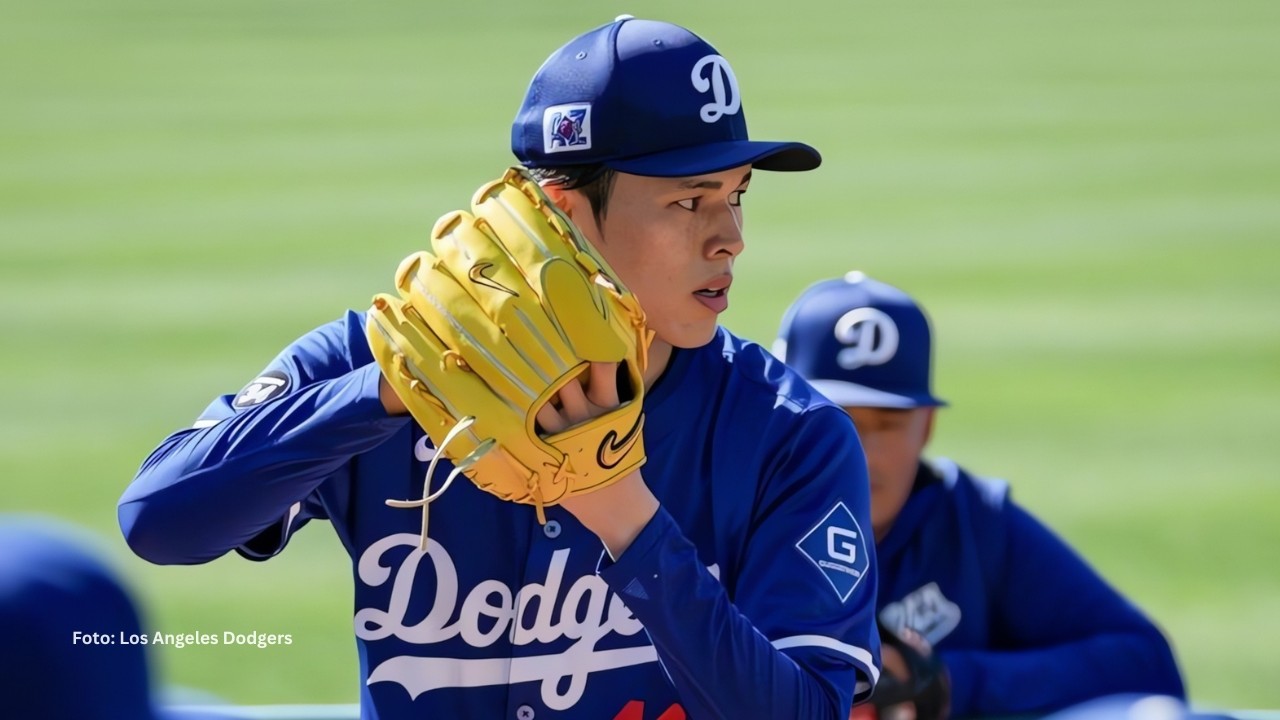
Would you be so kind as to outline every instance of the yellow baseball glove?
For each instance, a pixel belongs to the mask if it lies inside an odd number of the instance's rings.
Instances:
[[[424,507],[423,544],[426,536],[426,507],[460,471],[483,489],[506,500],[535,505],[540,523],[545,521],[544,507],[604,487],[641,466],[645,459],[642,437],[643,376],[650,337],[640,305],[598,253],[523,170],[511,168],[501,178],[478,189],[469,212],[455,211],[441,217],[432,230],[432,251],[420,251],[403,260],[395,276],[399,295],[378,294],[368,315],[366,331],[373,354],[391,387],[442,454],[454,463],[455,471],[433,496],[430,491],[432,462],[421,501],[387,501],[395,507]],[[622,404],[605,414],[548,436],[537,425],[535,415],[562,387],[584,375],[592,361],[622,363],[619,392]]]

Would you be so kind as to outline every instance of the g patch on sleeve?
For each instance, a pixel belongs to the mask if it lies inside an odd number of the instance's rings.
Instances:
[[[869,560],[865,538],[856,519],[841,500],[807,533],[796,544],[797,549],[808,558],[827,579],[842,603],[847,600],[869,569]]]
[[[232,403],[233,408],[244,409],[259,405],[286,393],[290,386],[290,378],[284,373],[280,371],[268,371],[250,383],[237,394]]]

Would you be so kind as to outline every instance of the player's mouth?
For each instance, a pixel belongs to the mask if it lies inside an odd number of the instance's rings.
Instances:
[[[717,314],[725,311],[728,306],[728,296],[729,288],[732,282],[732,276],[727,274],[720,276],[709,282],[702,288],[692,293],[694,297],[705,306]]]

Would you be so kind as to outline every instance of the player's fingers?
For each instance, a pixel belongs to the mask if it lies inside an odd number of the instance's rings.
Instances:
[[[567,428],[569,424],[561,415],[552,404],[548,403],[537,411],[535,418],[538,426],[544,434],[555,434]]]
[[[891,706],[881,712],[881,720],[916,720],[917,716],[915,704],[911,702],[907,702]]]
[[[929,654],[931,651],[931,646],[927,639],[917,632],[909,628],[902,628],[898,633],[903,642],[921,654]]]
[[[563,410],[563,415],[570,425],[586,420],[592,416],[591,409],[580,379],[576,379],[569,382],[559,390],[558,396]]]
[[[901,652],[895,647],[891,645],[884,645],[881,649],[881,659],[883,671],[893,677],[903,680],[908,680],[911,676],[909,667]]]
[[[586,395],[588,400],[595,405],[607,409],[616,407],[619,403],[619,395],[617,385],[617,374],[619,363],[613,362],[599,362],[590,364],[588,385]]]

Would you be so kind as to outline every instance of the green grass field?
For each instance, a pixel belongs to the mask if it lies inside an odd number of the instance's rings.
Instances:
[[[102,534],[144,602],[152,628],[167,632],[291,632],[293,646],[269,648],[188,647],[158,653],[163,679],[244,703],[353,701],[357,691],[348,564],[326,525],[309,527],[282,557],[262,565],[227,557],[204,567],[151,567],[127,554],[115,523],[115,501],[142,459],[166,433],[188,424],[214,395],[239,389],[292,338],[387,289],[398,259],[422,245],[434,220],[509,162],[508,127],[532,70],[567,37],[625,12],[682,22],[705,35],[733,62],[755,137],[810,140],[827,158],[818,173],[758,176],[747,201],[748,240],[725,323],[743,335],[768,342],[787,303],[808,283],[857,268],[915,293],[932,312],[938,336],[938,391],[949,400],[932,450],[1012,481],[1018,498],[1067,537],[1168,630],[1198,703],[1280,708],[1280,483],[1276,483],[1280,410],[1280,3],[1171,0],[872,4],[814,0],[781,3],[585,2],[474,7],[440,2],[0,0],[0,374],[0,510],[42,511],[73,519]]]

